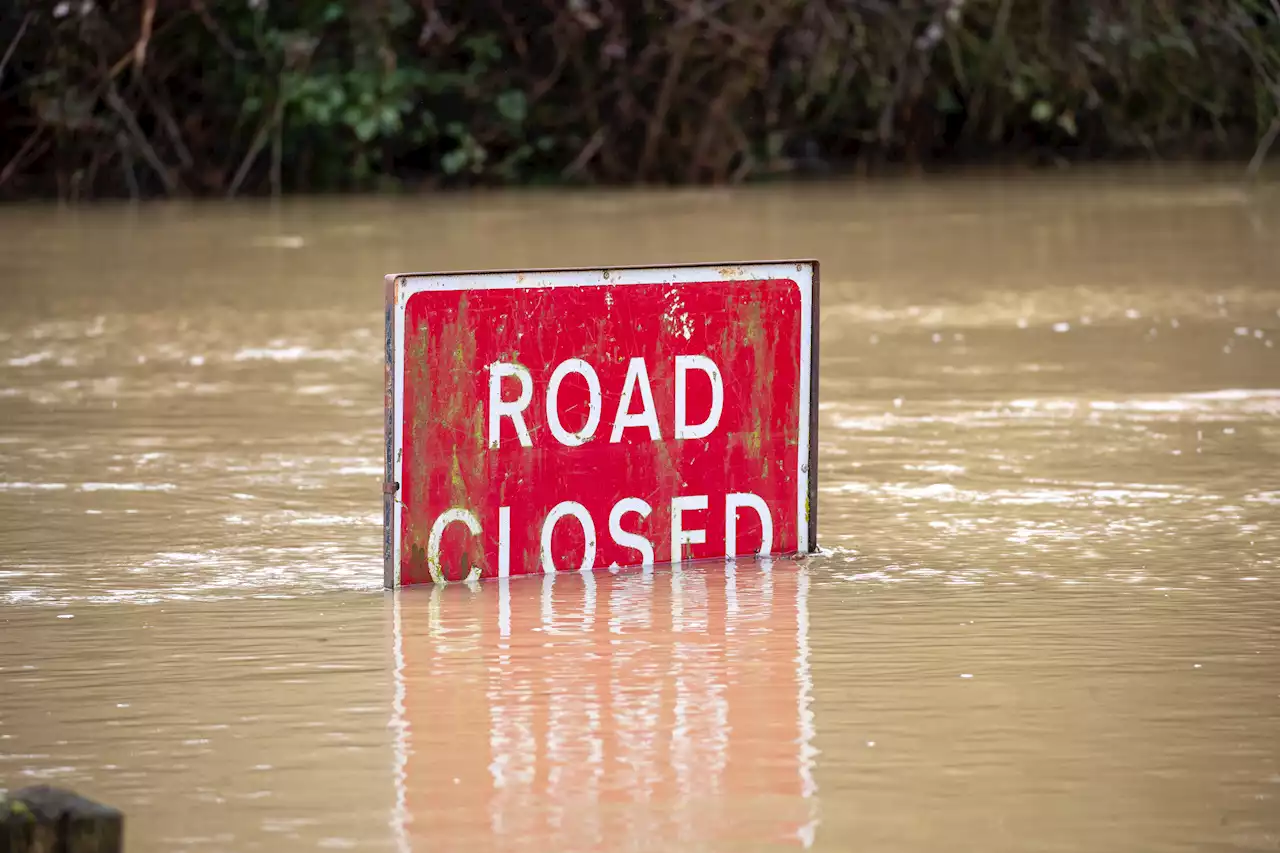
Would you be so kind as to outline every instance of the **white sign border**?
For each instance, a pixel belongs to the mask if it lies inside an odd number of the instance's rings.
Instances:
[[[404,334],[407,303],[417,293],[435,291],[518,289],[533,290],[567,287],[592,287],[640,284],[688,284],[722,280],[727,286],[746,281],[785,279],[796,282],[801,296],[800,387],[800,437],[798,449],[797,532],[797,555],[816,552],[816,463],[819,261],[811,259],[796,260],[586,268],[476,271],[390,274],[386,276],[385,476],[384,481],[384,588],[401,587],[400,535],[402,507],[398,485],[403,482]],[[794,554],[771,554],[776,557]]]

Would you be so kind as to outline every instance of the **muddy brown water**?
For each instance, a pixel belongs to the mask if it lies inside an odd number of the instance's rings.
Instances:
[[[1019,179],[958,179],[691,192],[533,193],[406,199],[0,210],[0,787],[57,783],[125,809],[129,851],[372,849],[619,850],[1280,850],[1280,191],[1268,184],[1247,193],[1218,173],[1127,171]],[[381,274],[398,270],[700,261],[805,256],[823,261],[819,557],[643,575],[562,576],[388,595],[380,589]]]

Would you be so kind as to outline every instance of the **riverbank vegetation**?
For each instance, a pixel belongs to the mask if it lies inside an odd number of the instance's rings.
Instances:
[[[0,195],[65,197],[223,195],[483,184],[739,182],[801,171],[837,171],[995,161],[1032,162],[1130,158],[1251,158],[1255,170],[1280,131],[1280,0],[591,0],[8,0],[0,15]]]

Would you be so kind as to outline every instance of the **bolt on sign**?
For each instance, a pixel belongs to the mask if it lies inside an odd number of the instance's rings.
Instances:
[[[812,260],[741,264],[388,275],[386,297],[386,466],[384,490],[384,580],[387,587],[532,574],[651,566],[746,555],[792,555],[816,548],[816,412],[818,264]]]

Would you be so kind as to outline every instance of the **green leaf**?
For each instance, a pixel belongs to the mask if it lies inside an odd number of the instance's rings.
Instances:
[[[495,35],[489,34],[484,34],[463,39],[463,47],[472,54],[473,61],[477,63],[483,63],[487,61],[498,61],[502,55],[502,50]]]
[[[458,173],[464,169],[469,158],[467,153],[463,148],[459,148],[445,154],[441,159],[441,167],[446,174],[453,175]]]
[[[373,139],[377,135],[379,128],[376,117],[369,116],[363,118],[356,124],[354,128],[357,138],[362,142],[367,142]]]
[[[455,72],[436,72],[426,78],[424,85],[428,92],[434,94],[441,94],[464,88],[469,80],[465,75]]]
[[[1054,110],[1051,104],[1043,100],[1039,100],[1034,105],[1031,112],[1032,119],[1038,122],[1045,122],[1051,119],[1054,114]]]
[[[521,124],[527,116],[527,100],[525,94],[518,90],[508,90],[497,97],[495,105],[500,115],[508,121],[514,124]]]
[[[1068,111],[1063,113],[1057,118],[1057,123],[1060,128],[1070,136],[1074,138],[1078,135],[1078,129],[1073,112]]]
[[[939,112],[945,115],[955,114],[961,111],[961,104],[950,88],[941,88],[937,97],[936,107]]]
[[[402,0],[394,0],[390,5],[390,9],[387,15],[392,28],[398,28],[405,25],[413,18],[414,10],[412,6]]]

